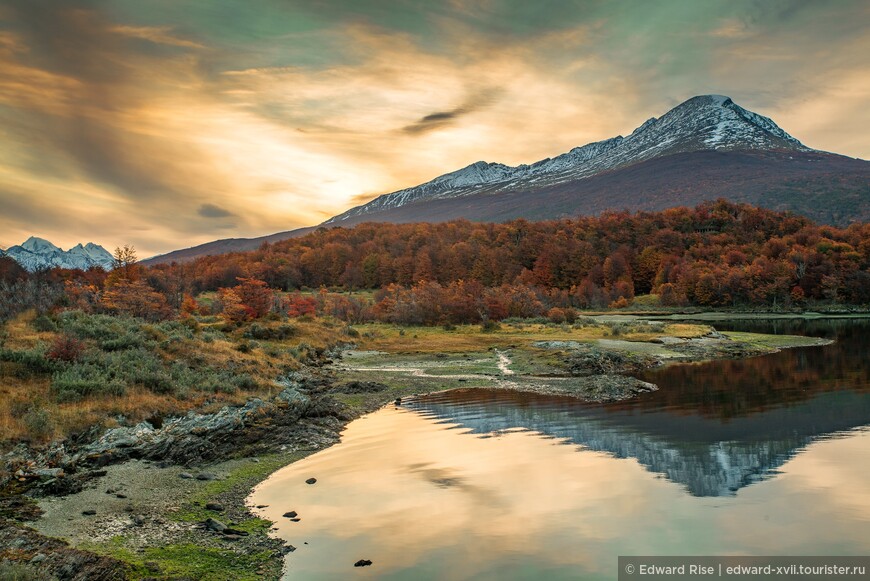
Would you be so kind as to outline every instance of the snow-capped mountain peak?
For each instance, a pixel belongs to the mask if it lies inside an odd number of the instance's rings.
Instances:
[[[62,250],[47,240],[35,236],[31,236],[23,243],[19,246],[27,251],[37,253],[62,252]]]
[[[7,249],[5,254],[15,260],[30,272],[42,269],[56,267],[85,270],[92,267],[100,267],[106,269],[112,268],[114,261],[112,255],[101,246],[90,242],[84,246],[80,243],[66,252],[47,240],[32,236],[20,245],[13,246]]]
[[[778,150],[813,151],[782,130],[773,120],[742,108],[725,95],[700,95],[687,100],[659,117],[651,117],[626,137],[619,136],[572,149],[566,153],[530,164],[524,164],[513,167],[497,163],[477,162],[459,170],[445,174],[423,184],[381,196],[364,205],[353,208],[329,220],[324,224],[336,224],[348,219],[424,201],[482,194],[496,194],[502,192],[519,192],[581,179],[655,158],[696,151]]]

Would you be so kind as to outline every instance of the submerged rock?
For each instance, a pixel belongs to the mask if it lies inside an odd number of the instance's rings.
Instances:
[[[354,563],[354,567],[361,567],[370,566],[372,565],[372,561],[367,559],[361,559]]]
[[[306,479],[305,483],[311,485],[315,484],[317,481],[317,479],[313,477]]]

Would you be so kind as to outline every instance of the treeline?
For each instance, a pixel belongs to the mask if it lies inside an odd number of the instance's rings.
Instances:
[[[502,224],[476,223],[462,220],[433,224],[364,224],[351,228],[322,228],[307,236],[261,247],[258,251],[200,258],[190,263],[153,266],[147,276],[154,287],[166,293],[185,285],[191,293],[233,286],[238,278],[255,278],[280,291],[326,287],[337,290],[382,289],[394,284],[408,289],[421,282],[437,283],[443,287],[462,281],[490,289],[510,285],[568,293],[571,306],[586,309],[629,304],[637,294],[659,294],[664,305],[737,306],[778,306],[816,301],[867,304],[870,300],[870,225],[861,223],[844,229],[817,225],[805,218],[720,200],[693,208],[678,208],[652,213],[610,212],[601,216],[538,222],[518,220]]]
[[[630,305],[637,295],[656,294],[662,306],[744,307],[804,307],[820,303],[870,304],[870,224],[856,223],[844,229],[817,225],[805,218],[720,200],[693,208],[678,208],[652,213],[609,212],[601,216],[538,222],[518,220],[502,224],[476,223],[462,220],[433,224],[364,224],[351,228],[322,228],[304,237],[265,245],[256,251],[199,258],[193,262],[143,267],[121,249],[113,272],[54,270],[30,275],[0,259],[0,320],[34,302],[41,311],[48,303],[94,312],[123,313],[154,320],[194,312],[217,314],[234,321],[258,318],[270,313],[291,317],[309,314],[327,314],[352,322],[367,320],[428,324],[482,322],[506,318],[547,316],[553,320],[572,319],[578,309],[620,308]],[[218,291],[215,300],[200,304],[193,298],[206,291]],[[340,292],[373,289],[372,299]],[[312,295],[293,291],[320,290]]]

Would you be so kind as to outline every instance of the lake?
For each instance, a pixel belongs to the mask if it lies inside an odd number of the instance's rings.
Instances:
[[[831,346],[796,349],[754,359],[668,366],[648,372],[640,378],[658,384],[661,390],[624,403],[601,405],[501,390],[456,390],[419,398],[400,407],[390,406],[350,423],[339,444],[282,469],[256,488],[248,502],[269,505],[257,513],[276,522],[277,534],[298,549],[287,557],[286,579],[308,579],[616,579],[618,555],[867,555],[870,549],[870,322],[845,320],[715,323],[718,329],[815,335],[837,339]],[[299,523],[281,516],[290,509],[299,512]],[[370,567],[353,567],[360,558],[373,561]]]

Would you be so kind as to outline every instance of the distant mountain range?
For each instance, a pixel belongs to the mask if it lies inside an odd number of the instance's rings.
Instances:
[[[777,210],[789,210],[823,223],[838,225],[870,220],[870,162],[811,149],[781,129],[773,120],[738,106],[726,95],[695,96],[658,118],[651,118],[626,137],[619,136],[579,147],[556,157],[514,167],[481,161],[413,187],[386,194],[325,221],[322,227],[349,226],[363,222],[436,222],[459,218],[498,222],[518,218],[538,220],[598,214],[607,209],[656,210],[685,205],[692,206],[719,197]],[[255,249],[262,244],[305,234],[314,228],[304,228],[259,238],[222,240],[152,258],[151,263],[191,259],[201,255]]]
[[[112,268],[114,262],[112,254],[101,246],[90,242],[84,245],[80,243],[69,250],[65,251],[44,239],[32,236],[22,244],[13,246],[4,251],[0,249],[0,256],[7,256],[19,263],[22,267],[31,272],[46,268],[59,267],[71,269],[81,269],[85,270],[94,266],[108,269]]]

